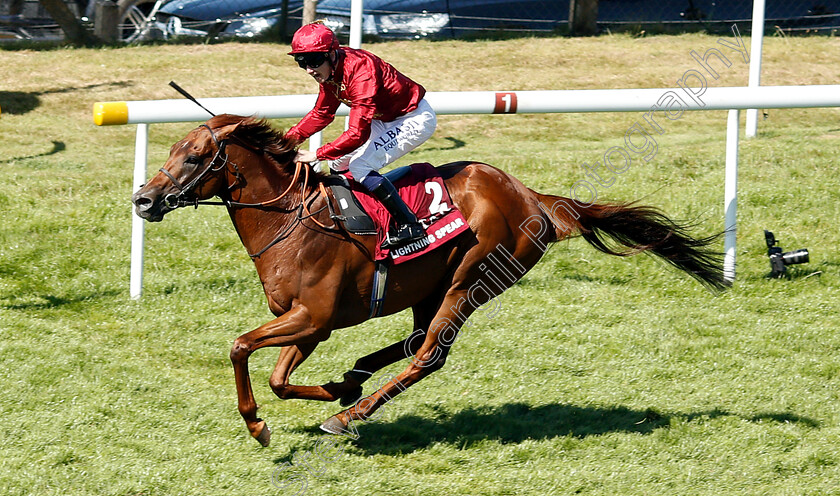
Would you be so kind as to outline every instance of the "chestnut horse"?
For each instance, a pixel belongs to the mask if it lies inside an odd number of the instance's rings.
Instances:
[[[291,385],[289,376],[334,330],[354,326],[369,319],[374,263],[375,236],[356,236],[335,225],[330,218],[325,189],[319,186],[326,176],[308,172],[310,167],[293,162],[297,144],[286,140],[264,120],[221,114],[200,125],[172,147],[165,167],[133,196],[137,214],[148,221],[160,221],[170,210],[218,196],[226,207],[245,248],[252,257],[275,319],[235,339],[230,353],[238,396],[238,408],[252,436],[267,447],[271,431],[258,415],[248,371],[248,356],[262,347],[283,347],[269,383],[277,397],[333,401],[352,406],[325,421],[320,427],[330,433],[342,433],[351,421],[369,419],[377,408],[442,365],[460,327],[474,311],[513,284],[540,260],[548,244],[578,234],[601,252],[621,256],[649,251],[716,291],[727,286],[722,274],[720,254],[708,248],[717,236],[695,239],[684,228],[653,208],[631,204],[581,204],[570,199],[534,192],[510,175],[485,163],[453,162],[438,167],[453,201],[468,221],[470,229],[429,254],[391,267],[382,316],[412,308],[415,329],[407,338],[357,360],[342,382],[313,386]],[[383,367],[408,357],[413,357],[405,370],[360,401],[362,383]]]

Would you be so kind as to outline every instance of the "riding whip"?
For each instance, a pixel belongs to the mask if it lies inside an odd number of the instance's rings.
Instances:
[[[173,81],[170,81],[169,84],[172,87],[182,95],[194,103],[207,112],[212,116],[215,117],[216,115],[201,104],[190,94]]]

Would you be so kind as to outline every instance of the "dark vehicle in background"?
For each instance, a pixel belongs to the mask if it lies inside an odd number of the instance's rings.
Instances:
[[[37,40],[61,40],[63,35],[57,23],[51,19],[46,9],[34,0],[0,0],[0,39],[18,40],[22,39]],[[117,0],[116,3],[119,28],[119,40],[126,42],[162,37],[160,32],[152,33],[155,28],[152,21],[157,10],[166,0]],[[71,13],[92,29],[95,21],[97,0],[70,0],[65,2]]]
[[[363,34],[389,38],[420,38],[428,36],[456,36],[472,30],[499,30],[554,31],[567,18],[569,2],[554,0],[364,0]],[[157,15],[158,27],[166,36],[191,35],[210,35],[257,36],[276,26],[281,16],[283,2],[276,0],[172,0],[162,7]],[[317,17],[339,34],[349,34],[351,0],[320,0],[317,4]],[[303,0],[289,0],[286,32],[290,33],[300,26]]]
[[[559,32],[568,24],[569,0],[364,0],[363,34],[389,38],[457,37],[479,32]],[[157,16],[157,26],[165,37],[184,35],[205,36],[257,36],[276,26],[282,14],[282,0],[171,0],[163,6]],[[716,23],[726,30],[733,21],[748,22],[752,16],[752,0],[735,0],[727,2],[715,0],[599,0],[598,23],[602,29],[619,29],[637,25],[657,25],[665,28],[708,27]],[[766,0],[767,26],[785,29],[806,29],[836,27],[840,24],[840,0]],[[345,35],[349,32],[351,0],[320,0],[317,5],[317,16],[338,33]],[[303,0],[289,0],[285,33],[293,32],[300,24]]]
[[[154,20],[159,8],[166,3],[166,0],[117,0],[118,9],[119,39],[125,42],[139,41],[160,38],[161,34],[156,28]],[[85,19],[92,22],[94,20],[97,0],[90,0],[85,10]]]
[[[541,33],[566,33],[570,0],[364,0],[363,34],[384,38],[462,37],[472,34],[508,32]],[[288,36],[301,24],[303,0],[286,0],[286,13],[282,12],[284,0],[117,0],[121,40],[127,42],[188,36],[203,37],[258,37],[273,30]],[[728,30],[733,22],[739,22],[743,33],[749,32],[753,0],[734,0],[723,2],[716,0],[598,0],[598,26],[600,30],[659,29],[675,31],[705,29]],[[766,0],[766,29],[781,29],[789,32],[816,30],[826,31],[840,28],[840,0]],[[319,0],[316,16],[339,34],[345,36],[349,33],[351,0]],[[26,38],[26,28],[38,25],[38,20],[19,15],[6,15],[0,10],[0,36],[7,26],[8,37]],[[72,0],[67,3],[85,22],[94,23],[96,0]],[[12,3],[38,10],[38,2],[34,0],[0,0],[0,5]],[[284,29],[280,29],[281,19],[285,19]]]

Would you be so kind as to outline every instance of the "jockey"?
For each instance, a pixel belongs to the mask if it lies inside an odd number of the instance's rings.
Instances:
[[[414,214],[406,205],[391,182],[377,171],[398,159],[426,141],[436,129],[436,114],[424,98],[425,89],[370,52],[340,46],[332,30],[320,23],[313,23],[301,27],[294,35],[289,55],[320,84],[319,94],[314,108],[286,133],[286,137],[301,142],[330,124],[340,103],[345,103],[350,109],[348,129],[336,139],[315,151],[299,150],[295,160],[300,162],[329,161],[331,170],[351,172],[354,179],[363,185],[389,212],[398,225],[396,231],[390,230],[381,248],[393,248],[425,237],[424,229]]]

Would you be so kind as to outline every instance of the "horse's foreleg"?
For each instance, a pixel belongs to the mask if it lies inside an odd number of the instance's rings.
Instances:
[[[304,399],[324,401],[333,401],[353,392],[354,388],[360,388],[359,382],[355,384],[346,380],[340,384],[331,382],[321,386],[309,386],[293,385],[289,383],[291,374],[314,350],[318,343],[308,343],[283,348],[269,382],[272,389],[280,399]],[[361,395],[357,393],[356,398]]]
[[[347,433],[347,425],[356,420],[373,421],[372,415],[376,410],[405,389],[443,366],[451,345],[454,341],[462,324],[475,309],[461,302],[465,301],[460,293],[450,293],[444,300],[439,310],[432,320],[427,332],[422,335],[415,333],[405,341],[396,343],[365,358],[373,357],[380,353],[384,356],[394,357],[398,351],[401,358],[405,358],[405,349],[415,351],[414,357],[406,369],[396,377],[380,385],[379,389],[369,396],[360,400],[352,407],[331,417],[321,425],[322,430],[335,434]],[[399,350],[396,345],[403,345]],[[412,337],[417,339],[412,342]]]
[[[324,401],[331,401],[340,400],[341,406],[348,406],[354,404],[362,395],[362,384],[368,380],[377,371],[386,366],[413,355],[417,350],[422,342],[421,337],[412,341],[407,338],[357,360],[353,368],[344,374],[344,379],[341,383],[330,382],[321,386],[305,386],[288,384],[291,373],[305,358],[295,347],[284,348],[270,382],[272,388],[277,396],[283,399],[304,399]],[[416,330],[412,337],[418,337]]]
[[[294,371],[314,350],[318,343],[309,343],[285,347],[281,352],[269,382],[276,395],[282,399],[305,399],[323,401],[331,401],[340,400],[341,406],[350,406],[362,396],[362,386],[376,371],[398,361],[411,356],[416,353],[423,341],[422,338],[435,311],[427,305],[418,305],[413,308],[414,314],[414,332],[411,336],[357,360],[352,369],[344,374],[344,380],[339,383],[332,382],[319,386],[290,385],[290,376]]]
[[[354,368],[344,374],[344,381],[338,383],[332,382],[319,386],[312,386],[294,385],[289,383],[291,374],[311,353],[317,345],[317,343],[284,347],[269,382],[272,389],[280,399],[304,399],[322,401],[331,401],[340,400],[341,406],[347,406],[356,402],[362,395],[362,384],[368,380],[375,371],[411,355],[417,351],[423,339],[414,339],[415,345],[409,355],[406,354],[408,338],[357,360]]]
[[[264,421],[256,416],[257,407],[252,390],[248,369],[248,358],[255,351],[261,348],[271,346],[287,346],[321,342],[329,336],[329,330],[319,328],[313,324],[306,306],[298,305],[282,315],[258,328],[241,336],[235,340],[230,354],[230,358],[233,366],[238,398],[238,408],[252,436],[264,446],[268,446],[270,439],[270,431]]]

